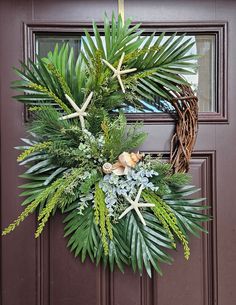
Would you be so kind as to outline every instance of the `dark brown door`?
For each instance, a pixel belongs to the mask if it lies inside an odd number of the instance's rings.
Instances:
[[[235,190],[236,172],[236,82],[236,1],[224,0],[178,0],[153,1],[125,0],[125,16],[132,16],[134,21],[142,21],[147,33],[154,30],[171,32],[175,31],[186,32],[196,40],[197,51],[204,54],[200,61],[199,76],[191,81],[198,86],[200,109],[200,125],[198,138],[191,164],[192,182],[202,188],[202,196],[206,197],[214,219],[208,226],[209,234],[201,239],[191,238],[192,255],[188,262],[184,261],[180,248],[174,255],[175,261],[172,266],[162,266],[164,277],[155,275],[150,280],[146,275],[140,277],[127,268],[124,275],[117,271],[111,273],[100,266],[96,267],[88,261],[83,264],[70,253],[66,247],[66,240],[63,236],[62,216],[58,215],[52,220],[40,240],[34,240],[35,220],[33,216],[27,220],[13,233],[1,240],[1,305],[177,305],[236,305],[236,194]],[[88,27],[91,20],[102,21],[104,11],[111,15],[112,10],[117,12],[117,1],[31,0],[1,0],[1,45],[0,62],[1,84],[0,90],[1,96],[1,221],[3,228],[21,212],[17,186],[21,181],[17,176],[21,170],[16,163],[17,152],[12,148],[20,143],[20,139],[24,134],[24,124],[25,116],[23,106],[13,101],[11,96],[15,94],[10,88],[10,82],[16,78],[11,66],[18,66],[18,60],[33,55],[37,52],[45,52],[55,41],[69,39],[76,44],[75,36],[81,34],[81,28]],[[152,113],[148,115],[128,115],[132,119],[141,118],[145,120],[145,128],[149,133],[149,137],[142,149],[147,152],[157,152],[168,153],[170,137],[175,123],[165,114]]]

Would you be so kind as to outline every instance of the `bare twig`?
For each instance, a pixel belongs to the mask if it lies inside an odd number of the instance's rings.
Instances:
[[[170,162],[172,163],[174,172],[187,172],[189,168],[189,164],[191,156],[196,140],[197,133],[198,129],[198,98],[194,95],[190,86],[181,86],[182,92],[180,93],[173,93],[173,98],[171,102],[176,111],[178,118],[176,124],[174,135],[173,135],[171,140],[170,157]]]

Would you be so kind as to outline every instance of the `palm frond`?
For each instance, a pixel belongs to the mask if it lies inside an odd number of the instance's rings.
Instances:
[[[162,262],[170,264],[172,260],[171,256],[164,251],[163,248],[173,249],[171,238],[170,240],[166,232],[152,213],[143,210],[143,216],[147,225],[143,226],[138,217],[134,214],[130,212],[126,220],[125,234],[127,237],[127,243],[130,247],[131,259],[131,264],[134,271],[138,270],[141,275],[143,271],[143,264],[149,276],[151,277],[151,267],[153,267],[158,273],[162,274],[159,263]]]

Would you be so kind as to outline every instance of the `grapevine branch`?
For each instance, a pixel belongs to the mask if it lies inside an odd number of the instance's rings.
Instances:
[[[194,146],[195,145],[198,128],[198,99],[194,94],[190,86],[181,85],[182,92],[178,93],[176,92],[172,92],[173,98],[171,103],[175,109],[177,116],[177,120],[174,134],[172,137],[170,147],[171,145],[170,154],[170,161],[173,167],[174,172],[187,172],[189,168],[189,164]]]

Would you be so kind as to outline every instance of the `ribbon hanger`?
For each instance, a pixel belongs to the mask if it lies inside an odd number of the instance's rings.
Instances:
[[[122,16],[121,17],[124,24],[124,0],[118,0],[118,14]]]

